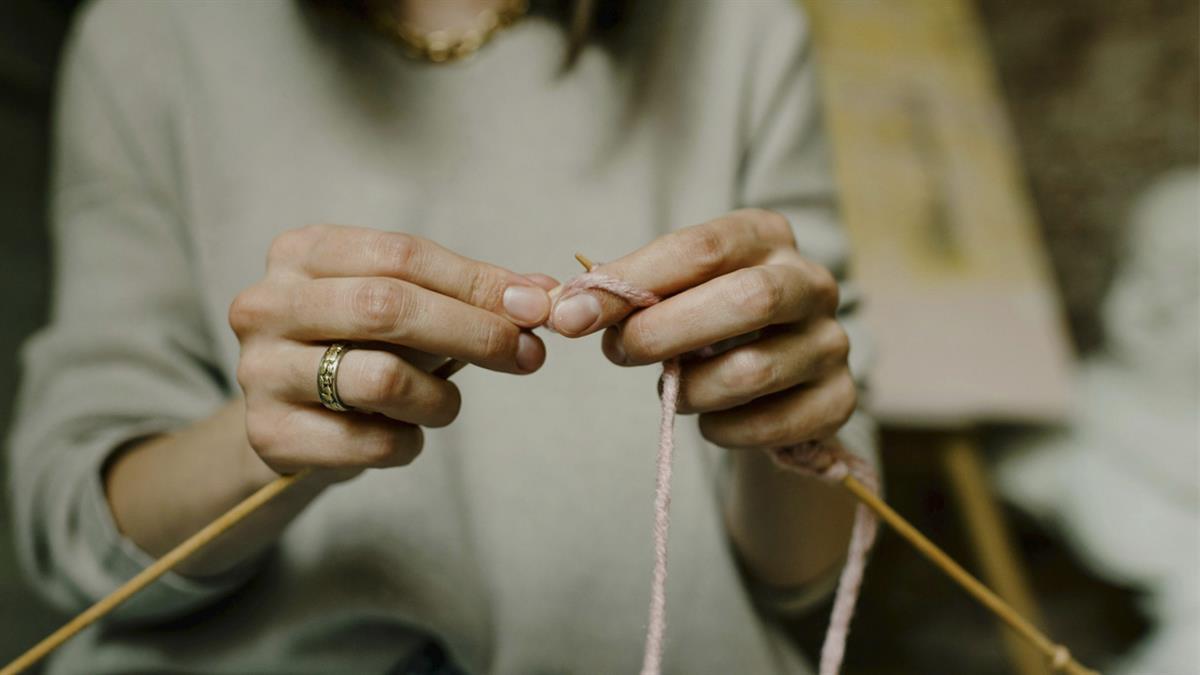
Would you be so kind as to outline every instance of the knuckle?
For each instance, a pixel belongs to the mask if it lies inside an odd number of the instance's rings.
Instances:
[[[494,321],[488,321],[484,323],[480,340],[481,355],[486,359],[494,361],[515,358],[517,347],[517,335],[519,331],[516,327],[498,318]]]
[[[239,360],[235,373],[235,379],[244,394],[251,384],[256,381],[254,370],[244,355]]]
[[[315,253],[323,249],[328,241],[344,234],[347,227],[329,224],[313,224],[301,228],[298,233],[298,248],[296,255],[302,267],[308,266]]]
[[[783,289],[774,276],[766,269],[757,267],[744,269],[739,272],[735,301],[748,315],[761,320],[768,320],[778,315],[782,308],[785,297]]]
[[[227,316],[228,324],[237,336],[241,338],[251,324],[251,316],[254,312],[248,297],[248,291],[241,291],[233,300],[230,305]]]
[[[255,285],[248,288],[239,293],[232,301],[229,308],[227,317],[228,323],[235,334],[241,339],[261,327],[267,314],[266,305],[262,298],[263,292],[259,286]]]
[[[753,221],[758,227],[763,238],[772,241],[785,242],[794,246],[795,242],[793,229],[788,219],[781,213],[771,209],[757,208],[753,210]]]
[[[836,428],[840,428],[846,424],[858,408],[858,393],[856,384],[847,369],[838,379],[838,386],[837,401],[835,405],[834,417],[836,424]]]
[[[373,245],[372,249],[379,258],[384,269],[391,269],[402,271],[409,268],[412,264],[419,245],[418,238],[408,234],[396,232],[380,232]]]
[[[268,247],[267,256],[267,265],[268,269],[295,259],[298,251],[301,236],[301,230],[292,229],[284,232],[273,239]]]
[[[820,438],[834,435],[839,430],[847,423],[857,408],[857,389],[848,371],[836,377],[829,385],[830,389],[830,398],[823,417],[812,426],[816,427],[808,434],[808,438]]]
[[[279,435],[278,428],[269,418],[255,410],[253,406],[248,406],[246,420],[246,431],[247,439],[252,448],[266,461],[277,459],[275,455],[275,448],[279,447],[278,441]]]
[[[682,239],[682,255],[689,265],[698,270],[703,276],[712,276],[718,273],[724,268],[727,255],[725,238],[717,227],[707,224],[694,226],[680,231],[679,235]]]
[[[481,266],[475,269],[471,274],[468,284],[466,301],[470,304],[485,309],[494,309],[502,306],[502,295],[507,285],[506,280],[500,278],[490,270]]]
[[[255,389],[257,384],[263,380],[264,371],[263,360],[258,356],[257,350],[245,349],[239,359],[235,373],[237,382],[244,392]]]
[[[362,331],[371,334],[385,332],[393,328],[404,311],[404,297],[398,285],[386,279],[380,278],[363,280],[353,289],[349,303],[354,319]]]
[[[378,360],[365,360],[357,375],[361,384],[363,395],[366,400],[372,402],[380,402],[404,399],[409,395],[412,381],[409,375],[400,362],[399,358],[388,355]]]
[[[830,365],[845,365],[848,360],[851,348],[851,344],[849,336],[843,327],[836,321],[830,321],[824,340],[824,350]]]
[[[303,226],[292,231],[292,237],[299,253],[305,255],[316,247],[324,240],[345,229],[336,225],[324,223],[316,223]]]
[[[328,235],[333,226],[321,224],[315,224],[289,229],[276,236],[272,241],[268,249],[267,262],[268,269],[279,265],[302,261],[315,242]]]
[[[390,467],[407,465],[420,453],[423,442],[423,435],[418,427],[410,425],[380,428],[365,436],[360,447],[361,459],[365,464],[375,467]]]
[[[296,228],[293,232],[298,236],[301,241],[310,244],[323,238],[342,228],[335,225],[327,223],[315,223]]]
[[[840,289],[836,278],[829,269],[821,265],[813,265],[813,272],[810,284],[813,294],[819,299],[826,310],[831,313],[836,312],[840,302]]]
[[[769,355],[753,349],[736,350],[729,355],[728,367],[723,371],[722,383],[724,390],[741,394],[763,392],[773,387],[779,379],[778,367],[774,359]]]

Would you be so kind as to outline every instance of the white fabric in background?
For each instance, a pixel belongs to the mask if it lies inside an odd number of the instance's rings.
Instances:
[[[1137,204],[1129,229],[1129,253],[1103,308],[1108,347],[1082,363],[1077,382],[1077,409],[1068,430],[1016,441],[1017,452],[1000,465],[999,479],[1002,492],[1018,505],[1058,527],[1083,558],[1100,576],[1147,589],[1146,609],[1155,622],[1148,637],[1117,667],[1105,672],[1133,675],[1194,675],[1200,671],[1200,439],[1198,391],[1200,387],[1200,263],[1199,173],[1189,170],[1170,173],[1154,184]]]

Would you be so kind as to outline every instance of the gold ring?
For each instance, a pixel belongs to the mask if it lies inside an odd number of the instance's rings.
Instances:
[[[338,394],[337,383],[337,375],[341,360],[350,347],[347,343],[338,342],[330,345],[326,350],[320,362],[317,378],[317,389],[320,402],[327,409],[339,412],[345,412],[351,410],[341,400]]]

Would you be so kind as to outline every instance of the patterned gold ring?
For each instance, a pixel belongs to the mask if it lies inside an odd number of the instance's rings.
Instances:
[[[351,410],[341,400],[338,394],[337,381],[337,373],[343,356],[351,348],[347,343],[339,342],[330,345],[326,350],[320,361],[317,378],[317,389],[320,402],[327,409],[339,412],[345,412]]]

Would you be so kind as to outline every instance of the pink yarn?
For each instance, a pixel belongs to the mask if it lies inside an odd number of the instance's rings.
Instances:
[[[830,619],[822,649],[818,675],[837,675],[843,660],[850,625],[864,576],[867,559],[878,529],[878,520],[874,512],[860,502],[856,507],[846,562],[840,575]],[[776,461],[785,468],[831,483],[838,483],[849,475],[857,479],[872,491],[878,493],[879,488],[878,479],[872,467],[859,457],[848,452],[840,446],[811,441],[797,446],[776,449],[772,453]]]
[[[661,667],[666,625],[666,592],[668,539],[670,519],[671,485],[674,448],[673,429],[679,390],[680,370],[678,359],[664,361],[662,378],[660,437],[657,461],[653,526],[655,561],[652,578],[650,607],[641,675],[659,675]]]
[[[649,613],[641,675],[660,675],[665,640],[667,563],[674,442],[673,434],[680,382],[680,364],[677,357],[663,362],[660,433],[655,488],[653,537],[655,558],[652,580]],[[845,565],[840,576],[830,621],[821,653],[819,675],[836,675],[840,669],[855,605],[862,583],[868,554],[879,526],[874,513],[860,503],[857,507]],[[878,492],[878,479],[869,464],[837,445],[812,441],[795,446],[773,450],[772,454],[779,466],[834,484],[851,475],[873,491]],[[660,301],[658,295],[593,270],[569,280],[561,289],[559,301],[587,290],[604,290],[639,308],[653,305]],[[702,349],[697,354],[702,357],[710,355]]]
[[[562,300],[587,290],[603,290],[624,300],[635,307],[647,307],[658,303],[660,299],[656,294],[636,287],[623,280],[594,271],[590,271],[571,279],[561,287],[558,298],[558,302]],[[548,326],[553,329],[552,321]]]

